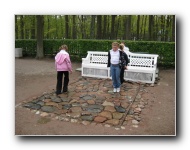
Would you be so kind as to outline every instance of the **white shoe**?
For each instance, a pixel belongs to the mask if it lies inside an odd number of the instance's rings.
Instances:
[[[117,88],[117,92],[120,92],[120,88]]]
[[[117,90],[118,89],[114,88],[113,92],[117,92]]]

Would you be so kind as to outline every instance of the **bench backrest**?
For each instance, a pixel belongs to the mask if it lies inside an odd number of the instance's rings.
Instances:
[[[106,52],[88,52],[89,62],[95,64],[107,64],[108,60],[108,53]]]
[[[157,59],[158,55],[148,54],[144,54],[132,53],[128,53],[128,57],[130,61],[129,66],[144,67],[152,68],[156,66],[154,65],[157,64]]]
[[[156,66],[154,65],[157,64],[157,59],[158,55],[148,54],[144,54],[132,53],[131,52],[127,53],[127,54],[130,61],[129,64],[129,66],[146,67],[152,68]],[[87,58],[89,61],[89,63],[96,64],[107,64],[108,60],[108,52],[89,51],[88,52]]]

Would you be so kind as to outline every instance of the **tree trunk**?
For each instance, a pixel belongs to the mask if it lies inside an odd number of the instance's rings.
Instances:
[[[115,21],[116,15],[112,15],[111,22],[111,39],[115,39]]]
[[[123,33],[123,39],[126,39],[127,25],[127,18],[126,17],[128,16],[123,16],[123,30],[124,28]]]
[[[81,27],[82,39],[86,38],[85,37],[84,30],[84,22],[83,15],[81,15]]]
[[[86,27],[85,29],[86,22],[85,24],[86,20],[85,22],[86,18],[86,16],[82,15],[82,22],[83,26],[82,30],[83,38],[86,39]]]
[[[156,40],[159,40],[158,35],[158,15],[156,18],[156,30],[155,37],[156,35]]]
[[[42,59],[44,56],[43,44],[43,40],[44,26],[44,19],[42,15],[38,15],[36,16],[37,20],[37,51],[36,58],[38,59]]]
[[[157,40],[156,37],[156,30],[155,25],[156,27],[156,21],[154,20],[158,17],[154,16],[153,17],[153,26],[152,31],[153,29],[152,33],[153,31],[153,40],[156,41]]]
[[[90,38],[93,39],[94,39],[95,35],[95,17],[97,16],[93,15],[91,17],[91,25]]]
[[[120,23],[120,16],[118,16],[116,21],[115,34],[116,39],[120,38],[118,36],[118,34]]]
[[[60,29],[58,33],[60,33],[58,35],[59,39],[63,38],[63,27],[62,16],[60,14],[59,18],[59,22],[60,24],[59,29]]]
[[[74,14],[72,17],[72,38],[75,39],[76,39],[76,16]]]
[[[169,41],[169,30],[170,20],[170,16],[168,14],[167,17],[166,27],[165,40],[166,42]]]
[[[50,37],[50,32],[49,34],[50,28],[50,18],[49,17],[51,16],[47,16],[47,39],[51,38]]]
[[[15,39],[18,39],[18,28],[17,19],[17,15],[15,15]]]
[[[103,32],[102,38],[105,39],[106,39],[107,30],[105,29],[107,29],[106,24],[107,26],[107,17],[108,16],[104,15],[104,19]]]
[[[166,16],[162,15],[161,18],[161,41],[162,41],[166,40],[164,39],[165,35],[165,21],[164,23],[165,18],[164,17]]]
[[[172,41],[175,42],[175,15],[172,15]]]
[[[29,17],[28,16],[24,16],[24,25],[25,23],[24,30],[24,39],[29,39],[30,37],[29,38],[30,30],[27,26],[27,22],[26,19],[27,21]]]
[[[153,30],[154,24],[153,19],[153,15],[150,15],[149,18],[149,40],[153,40]]]
[[[143,32],[143,24],[144,20],[144,16],[143,14],[142,18],[140,30],[140,36],[141,40],[142,38],[143,33],[142,35]]]
[[[55,18],[54,17],[55,21],[55,39],[59,38],[58,37],[58,28],[57,24],[58,26],[57,21],[57,15],[54,16]]]
[[[36,23],[35,22],[35,17],[37,16],[32,16],[32,24],[31,35],[31,39],[35,39],[36,38],[35,33],[35,27]]]
[[[107,39],[111,39],[110,24],[110,17],[112,17],[108,15],[107,18],[108,18],[107,21],[108,22],[107,25]]]
[[[73,22],[72,27],[73,25],[72,34],[73,39],[76,39],[76,35],[77,37],[76,32],[76,27],[75,29],[76,25],[76,18],[75,20],[76,16],[74,14],[73,17]]]
[[[137,40],[139,40],[139,34],[140,22],[140,15],[138,15],[137,22]]]
[[[102,37],[101,25],[102,23],[102,17],[103,16],[99,15],[97,17],[97,39],[101,39]]]
[[[146,38],[146,25],[147,19],[147,15],[145,16],[144,29],[143,40],[147,39]]]
[[[68,39],[69,37],[69,24],[68,15],[65,15],[65,38]]]
[[[20,27],[21,31],[20,29],[21,33],[21,39],[24,39],[24,26],[23,15],[21,15],[20,18]]]
[[[132,17],[133,16],[129,15],[128,22],[128,39],[131,40],[131,23]]]
[[[151,25],[152,19],[151,14],[149,17],[149,40],[151,40],[151,34],[152,28],[151,30],[152,27],[152,23]]]
[[[131,18],[132,20],[131,15],[129,15],[127,19],[127,23],[126,26],[127,24],[126,28],[127,26],[126,33],[126,38],[127,40],[131,40]]]

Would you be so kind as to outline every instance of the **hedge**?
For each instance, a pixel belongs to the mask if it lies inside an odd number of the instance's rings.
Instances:
[[[112,44],[113,40],[73,40],[69,39],[65,40],[61,39],[53,39],[49,40],[44,40],[44,51],[45,55],[55,55],[58,51],[59,47],[63,44],[69,45],[68,46],[70,55],[73,60],[77,60],[76,59],[81,61],[81,58],[86,57],[87,53],[87,51],[107,51],[112,48],[111,47],[111,42]],[[145,52],[151,54],[157,54],[159,55],[158,64],[167,67],[174,67],[175,65],[175,43],[173,42],[168,42],[138,41],[125,41],[131,52]],[[36,54],[37,43],[36,40],[15,40],[15,48],[23,48],[23,55],[26,56],[35,56]],[[120,42],[122,41],[117,41]]]

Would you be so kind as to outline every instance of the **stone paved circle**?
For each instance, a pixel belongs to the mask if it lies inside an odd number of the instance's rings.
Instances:
[[[143,94],[146,94],[143,89],[145,88],[142,84],[132,83],[125,82],[121,87],[120,93],[113,93],[112,82],[111,80],[107,79],[85,78],[81,78],[79,81],[69,85],[69,92],[58,95],[56,95],[55,92],[45,93],[42,95],[22,104],[22,106],[28,108],[32,111],[39,111],[35,114],[38,114],[42,117],[50,117],[52,116],[61,121],[69,121],[73,123],[80,123],[84,125],[96,124],[99,123],[106,127],[110,127],[112,126],[116,129],[125,129],[125,126],[129,124],[133,127],[137,127],[142,119],[141,113],[148,103],[148,99],[143,99]],[[138,93],[139,86],[141,89]]]

